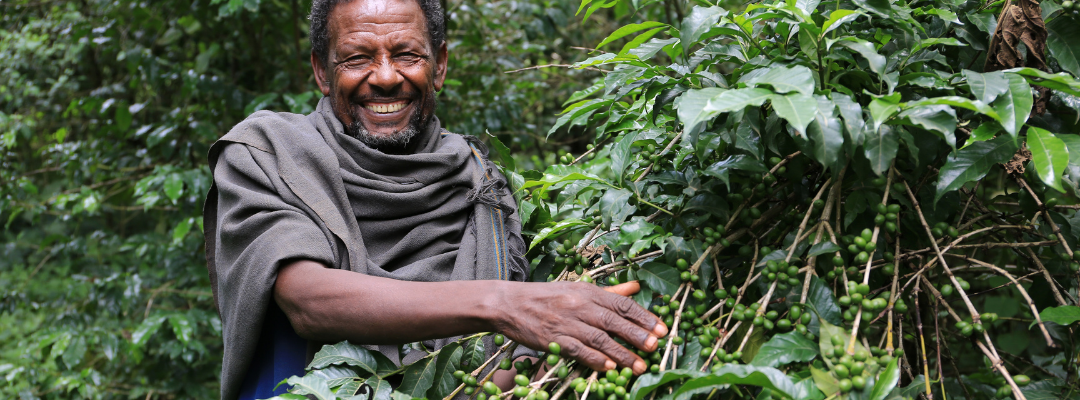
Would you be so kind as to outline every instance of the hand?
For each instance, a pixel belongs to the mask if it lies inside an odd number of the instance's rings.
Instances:
[[[642,350],[650,352],[656,350],[658,338],[667,335],[668,329],[661,320],[625,296],[635,294],[641,288],[637,282],[630,282],[603,289],[587,283],[556,282],[552,283],[526,283],[509,286],[503,291],[501,304],[505,307],[498,328],[502,333],[521,344],[534,349],[546,349],[551,341],[561,344],[563,355],[576,360],[597,371],[604,371],[620,367],[630,367],[635,374],[645,373],[647,364],[638,355],[615,342],[612,336],[616,336]]]

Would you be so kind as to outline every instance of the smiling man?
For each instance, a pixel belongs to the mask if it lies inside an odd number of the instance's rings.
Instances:
[[[424,353],[400,354],[399,345],[420,341],[433,350],[466,333],[497,331],[531,348],[545,348],[549,342],[561,343],[564,354],[598,370],[629,366],[638,374],[646,370],[646,362],[611,339],[615,336],[649,352],[668,329],[653,315],[625,296],[636,291],[636,284],[625,284],[610,292],[584,283],[524,283],[528,268],[514,198],[477,141],[444,131],[435,115],[436,95],[445,80],[448,53],[444,37],[443,13],[437,0],[314,0],[311,17],[312,69],[324,97],[311,115],[259,112],[248,117],[212,146],[208,160],[215,179],[204,208],[208,268],[223,325],[222,399],[268,398],[285,390],[274,386],[291,375],[304,375],[304,367],[322,344],[348,340],[380,352],[396,362],[409,363]]]

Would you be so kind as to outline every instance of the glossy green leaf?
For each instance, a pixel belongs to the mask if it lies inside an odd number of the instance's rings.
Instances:
[[[393,394],[401,394],[401,392],[394,390],[391,383],[377,376],[371,376],[364,383],[371,388],[371,395],[367,400],[390,400],[393,396]]]
[[[331,366],[311,371],[310,375],[325,379],[329,387],[332,389],[339,387],[351,382],[362,383],[363,381],[354,369],[346,366]],[[339,388],[334,391],[340,395],[343,391]],[[344,390],[348,391],[349,389]]]
[[[641,49],[642,45],[648,41],[659,32],[660,32],[670,28],[665,25],[665,26],[654,28],[640,34],[630,41],[625,44],[619,52],[620,55],[629,54],[634,51]]]
[[[489,133],[488,138],[490,144],[495,150],[495,152],[498,156],[501,163],[504,168],[510,171],[516,171],[516,163],[510,150],[503,142],[493,135]]]
[[[816,276],[812,276],[806,300],[806,304],[812,308],[818,317],[833,324],[838,324],[842,323],[842,312],[834,294],[827,284],[821,279]],[[810,328],[817,324],[818,319],[815,317],[811,324]]]
[[[989,104],[1000,95],[1008,91],[1009,83],[1002,71],[997,71],[984,73],[980,73],[964,69],[962,74],[966,80],[973,95],[980,101],[986,104]]]
[[[359,346],[344,341],[333,345],[326,345],[319,351],[315,355],[313,359],[307,368],[308,370],[323,368],[332,365],[349,365],[358,367],[372,374],[376,373],[378,366],[378,362],[375,355],[370,351]]]
[[[907,103],[903,106],[911,108],[934,105],[945,105],[963,108],[981,113],[995,119],[1000,119],[996,111],[985,103],[978,101],[956,96],[944,96],[940,97],[929,98]]]
[[[690,55],[690,49],[701,36],[707,32],[716,24],[720,17],[727,14],[726,9],[719,7],[709,7],[695,6],[681,24],[681,40],[684,55]]]
[[[587,225],[585,222],[579,219],[574,218],[572,219],[564,219],[552,226],[541,229],[536,235],[531,242],[529,247],[529,251],[537,245],[541,243],[550,236],[556,236],[567,230]]]
[[[1001,136],[995,139],[984,142],[977,142],[958,150],[949,156],[945,164],[940,170],[934,199],[935,203],[946,193],[956,190],[966,183],[984,177],[995,164],[1003,163],[1011,159],[1017,148],[1016,144],[1007,136]]]
[[[1080,96],[1080,80],[1064,72],[1052,74],[1036,69],[1023,67],[1025,68],[1016,68],[1003,71],[1009,73],[1014,73],[1025,77],[1030,84],[1042,86],[1067,93],[1076,96]]]
[[[723,93],[725,89],[718,88],[690,89],[676,100],[675,106],[678,110],[677,114],[681,123],[687,131],[699,124],[712,118],[718,113],[705,110],[709,100]]]
[[[813,158],[827,167],[834,165],[841,154],[844,138],[840,121],[835,115],[835,105],[829,100],[823,96],[815,96],[818,106],[813,120],[806,130],[807,136],[810,140],[810,153]]]
[[[678,270],[668,265],[656,262],[648,262],[641,267],[637,272],[637,276],[641,280],[656,293],[669,295],[674,293],[681,283]]]
[[[601,108],[609,106],[613,100],[600,98],[601,99],[582,100],[581,102],[573,104],[567,107],[563,114],[547,133],[548,137],[559,129],[564,126],[574,126],[576,121],[580,121],[584,115],[586,117],[595,113]]]
[[[931,106],[923,106],[907,109],[901,112],[898,117],[907,120],[912,124],[940,135],[948,142],[950,146],[955,147],[956,143],[955,133],[957,121],[955,112],[952,108],[942,105],[933,105]]]
[[[336,400],[337,398],[330,389],[325,380],[311,375],[307,375],[302,377],[295,376],[288,378],[288,384],[292,386],[294,390],[301,394],[313,396],[318,400]]]
[[[898,135],[894,133],[892,128],[887,125],[883,125],[876,132],[872,132],[867,134],[864,146],[864,153],[870,163],[871,167],[876,174],[882,175],[887,171],[896,155],[899,145],[899,140]]]
[[[865,123],[862,106],[856,102],[849,96],[839,93],[833,93],[833,102],[843,119],[845,128],[850,138],[849,148],[853,148],[862,144],[864,139]]]
[[[459,382],[452,374],[456,370],[462,356],[463,350],[459,342],[454,342],[439,349],[439,353],[436,365],[435,377],[431,387],[428,391],[426,397],[430,399],[440,399],[447,396],[458,386]]]
[[[872,130],[877,130],[880,125],[884,123],[900,110],[899,104],[900,96],[899,92],[894,94],[874,98],[870,103],[868,108],[870,112],[873,122]]]
[[[1058,135],[1057,138],[1064,142],[1069,153],[1069,166],[1080,166],[1080,135],[1071,135],[1065,134],[1063,135]]]
[[[853,51],[866,59],[871,70],[880,76],[885,73],[886,61],[885,57],[877,53],[873,44],[867,41],[859,39],[852,38],[839,41],[836,44]]]
[[[180,221],[174,229],[172,234],[173,244],[178,244],[184,239],[191,229],[193,220],[191,218]]]
[[[1044,321],[1048,321],[1056,323],[1060,325],[1066,326],[1080,320],[1080,307],[1076,306],[1059,306],[1057,307],[1051,307],[1043,309],[1040,313],[1040,319]]]
[[[832,242],[828,241],[824,241],[819,243],[818,243],[811,246],[807,255],[807,258],[817,256],[823,254],[829,253],[833,253],[842,250],[839,246]]]
[[[944,21],[959,25],[964,25],[957,16],[957,14],[951,11],[944,9],[932,8],[928,10],[925,13],[937,16]]]
[[[616,143],[611,152],[612,163],[611,168],[617,182],[621,183],[625,177],[624,171],[634,160],[632,151],[635,140],[638,134],[638,131],[631,131],[624,134]]]
[[[622,38],[639,31],[645,30],[668,25],[663,23],[654,21],[647,21],[642,23],[626,25],[618,29],[594,47],[598,49],[609,43]]]
[[[134,346],[142,346],[146,344],[156,331],[160,328],[162,324],[167,318],[165,315],[154,315],[145,319],[131,335],[131,341]]]
[[[183,193],[183,188],[184,186],[182,177],[178,174],[174,173],[166,176],[163,186],[164,191],[167,197],[175,203]]]
[[[971,135],[966,142],[965,146],[969,145],[976,142],[989,140],[996,136],[1002,129],[998,123],[988,122],[981,125],[970,133]]]
[[[679,386],[675,392],[675,396],[702,388],[710,388],[736,384],[756,386],[770,389],[776,393],[792,398],[805,398],[807,394],[804,387],[798,385],[783,372],[774,368],[734,364],[726,364],[710,375],[690,379]]]
[[[1065,18],[1055,18],[1045,25],[1048,35],[1046,41],[1048,51],[1058,62],[1062,69],[1076,76],[1080,76],[1080,43],[1076,40],[1080,35],[1080,25],[1077,24],[1072,17],[1061,15]]]
[[[1032,160],[1039,178],[1047,185],[1061,192],[1065,191],[1062,185],[1062,174],[1069,163],[1069,152],[1064,142],[1048,131],[1035,127],[1029,127],[1027,134],[1027,141],[1028,147],[1032,154]]]
[[[407,367],[403,373],[401,385],[397,389],[397,390],[415,397],[424,397],[434,382],[437,365],[437,357],[428,357],[422,359]]]
[[[670,382],[690,378],[695,378],[710,375],[707,373],[694,370],[686,370],[674,369],[656,373],[650,373],[639,376],[630,391],[630,400],[641,400],[658,388]]]
[[[1021,128],[1027,120],[1029,114],[1032,108],[1033,100],[1032,91],[1024,78],[1016,74],[1008,73],[1004,75],[1008,83],[1008,89],[997,98],[991,105],[997,112],[999,116],[999,121],[1004,129],[1015,139],[1019,133]]]
[[[798,132],[806,132],[806,128],[814,118],[817,111],[818,103],[814,97],[800,93],[793,93],[785,95],[774,94],[769,96],[770,101],[776,113],[785,120]]]
[[[749,85],[770,85],[776,93],[786,93],[797,92],[801,94],[805,97],[810,97],[815,88],[815,83],[812,71],[804,66],[799,65],[791,67],[773,67],[761,74],[753,77],[746,82]]]
[[[192,319],[188,316],[184,314],[173,314],[167,317],[175,337],[183,344],[188,345],[194,337],[195,329]]]
[[[898,364],[899,359],[894,357],[888,364],[883,371],[878,374],[876,381],[869,395],[869,400],[884,400],[897,386],[900,376],[900,370]]]
[[[817,388],[827,396],[833,396],[839,394],[840,390],[839,385],[839,380],[827,371],[811,366],[810,369],[812,378]]]
[[[748,106],[759,106],[765,102],[773,92],[766,89],[754,88],[744,88],[723,91],[714,97],[708,100],[704,110],[710,113],[721,113],[741,110]]]
[[[793,362],[802,362],[809,361],[816,357],[819,353],[818,344],[811,341],[801,334],[794,331],[775,335],[760,347],[750,364],[757,366],[762,366],[775,367]]]
[[[482,364],[487,357],[486,344],[482,338],[477,338],[466,341],[462,344],[463,352],[461,358],[461,362],[475,368]]]
[[[838,28],[845,23],[852,21],[864,14],[856,10],[838,9],[829,14],[829,19],[825,21],[822,27],[822,35],[827,34],[833,30]]]
[[[764,172],[768,170],[761,162],[745,155],[736,155],[715,163],[706,168],[702,173],[719,179],[730,187],[730,172],[740,170],[754,172]]]

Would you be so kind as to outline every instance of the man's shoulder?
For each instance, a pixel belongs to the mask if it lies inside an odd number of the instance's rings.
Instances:
[[[315,125],[311,120],[312,116],[285,112],[275,112],[262,110],[254,113],[237,124],[225,135],[220,138],[214,146],[222,146],[228,143],[240,143],[270,153],[276,153],[276,149],[286,146],[293,151],[314,146],[326,147],[325,141]]]

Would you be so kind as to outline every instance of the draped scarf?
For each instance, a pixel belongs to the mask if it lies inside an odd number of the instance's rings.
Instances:
[[[310,259],[331,267],[375,276],[414,281],[481,280],[525,280],[528,267],[514,200],[503,178],[486,157],[486,149],[474,138],[447,133],[434,116],[414,140],[415,152],[401,155],[388,154],[369,147],[349,135],[333,113],[328,99],[323,97],[314,113],[307,115],[261,111],[251,115],[211,146],[208,159],[215,178],[203,209],[208,270],[223,329],[222,399],[234,399],[256,348],[278,269],[293,259]],[[378,351],[399,362],[396,346],[378,346]],[[450,341],[442,338],[425,344],[437,348]]]

